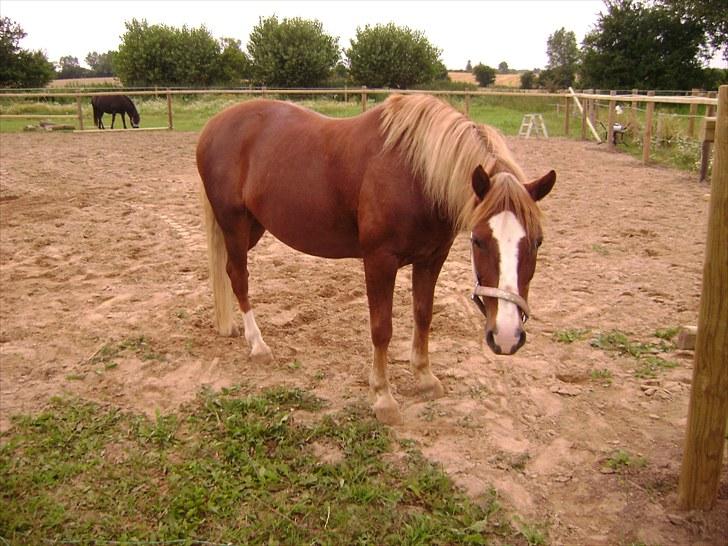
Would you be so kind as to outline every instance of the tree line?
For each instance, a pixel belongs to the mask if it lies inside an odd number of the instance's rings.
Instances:
[[[339,47],[339,39],[326,33],[320,21],[299,18],[279,19],[275,16],[260,19],[252,31],[244,50],[240,40],[229,38],[216,39],[207,28],[177,28],[133,19],[127,23],[118,51],[91,52],[84,58],[90,69],[81,67],[77,57],[63,56],[55,68],[40,51],[22,51],[18,42],[26,35],[18,25],[6,17],[0,18],[0,87],[40,87],[54,77],[118,76],[124,85],[132,87],[161,86],[239,86],[243,84],[281,88],[309,88],[349,84],[373,87],[408,88],[420,86],[437,86],[448,80],[441,49],[432,44],[422,32],[391,24],[359,27],[348,48]],[[574,32],[561,28],[549,36],[546,46],[548,66],[521,74],[521,88],[562,89],[569,86],[615,89],[667,89],[714,88],[728,80],[728,71],[703,67],[713,53],[723,48],[724,59],[728,60],[728,20],[715,9],[716,3],[728,5],[728,0],[605,0],[606,12],[600,13],[594,26],[578,47]],[[468,60],[467,70],[473,73],[479,85],[488,86],[495,81],[496,70],[482,63],[472,66]],[[511,72],[503,61],[497,72]]]
[[[547,42],[548,63],[545,69],[525,72],[520,79],[524,88],[541,87],[553,90],[574,86],[582,88],[623,89],[687,90],[693,88],[716,89],[719,85],[728,83],[728,70],[704,67],[716,51],[722,50],[724,60],[728,62],[728,0],[605,0],[606,12],[600,13],[594,27],[585,37],[580,49],[577,45],[575,34],[562,28],[550,35]]]

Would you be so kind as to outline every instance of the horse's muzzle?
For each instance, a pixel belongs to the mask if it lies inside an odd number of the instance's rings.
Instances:
[[[486,333],[486,343],[495,354],[500,355],[513,355],[526,343],[526,332],[521,329],[517,337],[517,342],[507,349],[499,345],[495,340],[495,336],[493,330],[488,330]]]

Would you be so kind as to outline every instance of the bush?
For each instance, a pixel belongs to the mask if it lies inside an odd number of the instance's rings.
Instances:
[[[419,84],[428,83],[441,78],[446,71],[440,58],[441,50],[432,45],[422,32],[390,24],[385,25],[367,26],[362,29],[357,27],[356,36],[351,42],[351,47],[346,50],[351,76],[356,84],[372,87],[408,88]]]
[[[265,19],[261,18],[258,25],[251,32],[248,49],[251,58],[253,78],[257,83],[273,87],[316,87],[321,85],[331,74],[340,59],[340,51],[337,39],[324,33],[322,25],[318,20],[309,20],[298,18],[278,20],[276,15]]]
[[[485,87],[495,82],[496,72],[492,67],[480,63],[473,68],[473,73],[480,86]]]
[[[520,78],[521,82],[521,89],[533,89],[535,84],[536,79],[535,75],[533,71],[527,71],[522,73]]]
[[[122,82],[127,86],[151,86],[155,85],[190,86],[207,86],[219,83],[228,83],[224,80],[230,77],[230,65],[223,66],[223,62],[228,62],[221,56],[221,45],[204,26],[191,29],[184,26],[180,29],[163,25],[148,25],[145,20],[140,21],[135,20],[125,23],[127,31],[122,37],[121,45],[114,59],[114,66]],[[236,41],[225,42],[226,48],[236,47]],[[231,55],[238,62],[242,62],[239,55]]]

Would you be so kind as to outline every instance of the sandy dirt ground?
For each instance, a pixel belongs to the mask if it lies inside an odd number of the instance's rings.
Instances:
[[[446,397],[430,402],[418,399],[407,363],[411,333],[410,269],[402,269],[397,281],[390,371],[394,394],[402,406],[405,424],[393,430],[398,437],[418,440],[423,451],[474,498],[494,486],[505,508],[529,521],[547,523],[551,544],[725,544],[728,533],[728,473],[724,468],[717,507],[708,514],[677,511],[676,493],[692,371],[692,352],[662,354],[679,364],[649,380],[635,377],[636,360],[590,346],[588,339],[568,344],[554,342],[553,333],[578,327],[597,333],[619,328],[636,340],[656,342],[655,329],[697,322],[709,188],[696,182],[696,175],[660,167],[644,167],[634,159],[593,144],[558,140],[508,140],[529,176],[540,176],[553,167],[559,175],[554,192],[543,201],[546,235],[529,298],[534,314],[527,326],[529,341],[515,357],[497,357],[484,348],[481,316],[468,299],[471,282],[467,237],[458,237],[438,283],[430,348],[433,368],[447,389]],[[221,338],[213,332],[204,238],[198,204],[194,152],[196,133],[128,133],[101,134],[4,134],[0,136],[0,430],[8,430],[12,413],[40,411],[51,396],[67,394],[145,412],[172,411],[194,398],[204,384],[215,388],[236,384],[301,386],[328,400],[332,410],[367,399],[367,376],[371,353],[362,265],[356,260],[332,261],[301,255],[266,235],[250,255],[251,295],[260,328],[276,359],[264,368],[250,361],[244,338]],[[609,471],[605,462],[620,450],[630,454],[633,466],[623,471]],[[110,348],[116,351],[113,361],[98,358]]]

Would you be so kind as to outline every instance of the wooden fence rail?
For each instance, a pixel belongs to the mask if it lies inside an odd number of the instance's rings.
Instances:
[[[326,89],[270,89],[266,88],[226,89],[161,89],[136,90],[52,92],[46,90],[34,92],[0,92],[0,98],[76,98],[79,130],[83,130],[84,125],[80,98],[104,95],[151,96],[167,95],[168,125],[151,129],[173,129],[173,97],[177,95],[236,95],[259,96],[284,95],[289,96],[321,96],[342,95],[347,98],[351,95],[361,95],[361,111],[366,111],[369,97],[374,95],[426,93],[439,96],[462,97],[465,114],[469,115],[471,99],[478,97],[556,98],[567,102],[564,132],[568,135],[569,98],[582,113],[581,137],[585,140],[587,127],[595,140],[599,143],[603,141],[594,127],[597,101],[609,102],[610,108],[610,119],[606,135],[609,148],[613,150],[613,131],[614,109],[617,103],[630,103],[633,118],[638,104],[647,103],[647,117],[642,142],[644,163],[649,162],[652,130],[652,117],[656,104],[685,104],[690,106],[691,112],[697,112],[697,105],[706,105],[708,112],[713,112],[718,103],[716,96],[700,96],[695,90],[689,96],[656,96],[653,90],[646,95],[633,92],[618,96],[614,90],[607,94],[599,92],[576,92],[570,87],[568,92],[555,93],[536,91],[504,91],[488,90],[464,91],[442,90],[401,90],[345,87]],[[711,145],[703,141],[701,162],[706,168],[701,170],[701,181],[707,172],[707,163]],[[1,119],[9,115],[0,115]]]

